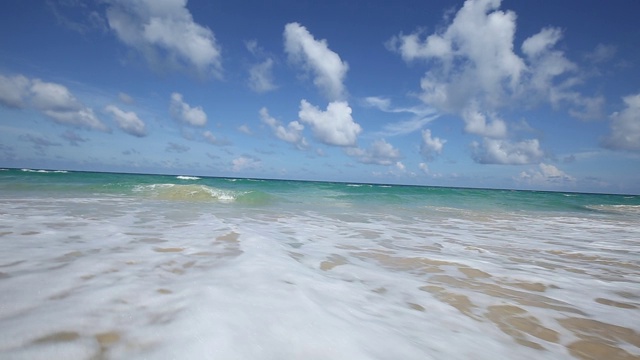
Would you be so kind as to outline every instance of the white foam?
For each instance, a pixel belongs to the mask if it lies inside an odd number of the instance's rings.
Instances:
[[[24,172],[43,173],[67,173],[67,171],[61,170],[46,170],[38,169],[36,170],[32,169],[28,169],[25,168],[20,170]]]
[[[198,180],[202,179],[200,177],[192,176],[184,176],[181,175],[176,177],[176,178],[182,180]]]
[[[618,294],[625,292],[639,296],[637,263],[639,228],[604,217],[588,218],[454,212],[447,209],[427,209],[413,216],[389,216],[389,209],[300,209],[291,204],[267,210],[210,202],[167,202],[145,197],[69,203],[60,199],[0,200],[0,245],[0,329],[6,329],[0,339],[0,358],[87,358],[103,356],[107,358],[338,359],[572,359],[565,347],[577,337],[556,321],[571,316],[589,318],[639,331],[640,326],[627,309],[596,303],[596,297],[637,304]],[[488,308],[497,305],[517,306],[560,335],[557,343],[525,335],[548,350],[542,351],[521,345],[487,318]],[[473,304],[466,314],[442,298],[436,290],[424,291],[425,286],[440,287],[450,294],[467,297]],[[138,191],[155,191],[184,185],[155,184],[142,186]],[[542,292],[523,289],[516,284],[541,284],[547,289]],[[500,286],[507,295],[482,291],[482,286]],[[536,306],[539,297],[546,297],[553,307]],[[632,354],[640,351],[629,344],[621,344]],[[98,341],[106,334],[113,334],[110,342]],[[479,277],[471,279],[469,269],[478,270]],[[612,235],[626,246],[615,246]],[[514,294],[523,294],[523,303]]]

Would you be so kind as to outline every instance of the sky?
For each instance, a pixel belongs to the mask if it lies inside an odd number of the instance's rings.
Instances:
[[[0,2],[0,167],[53,169],[446,186],[640,194],[640,25],[637,21],[640,5],[637,0],[586,1],[444,0],[425,1],[337,0],[318,1],[92,0],[7,0]]]

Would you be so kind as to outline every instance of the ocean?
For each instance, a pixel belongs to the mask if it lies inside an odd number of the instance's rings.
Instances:
[[[0,359],[532,359],[640,359],[640,196],[269,180],[10,169],[0,170]]]

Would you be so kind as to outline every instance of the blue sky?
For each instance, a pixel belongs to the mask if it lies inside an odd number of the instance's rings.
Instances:
[[[511,1],[485,0],[453,1],[199,1],[171,0],[29,1],[9,0],[0,2],[0,166],[175,174],[574,191],[640,193],[640,27],[636,20],[640,3],[634,0],[598,1]]]

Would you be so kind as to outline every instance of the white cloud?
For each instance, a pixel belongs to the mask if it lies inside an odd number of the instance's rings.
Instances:
[[[32,108],[39,111],[58,123],[71,126],[109,132],[110,130],[105,124],[100,121],[91,108],[85,106],[63,85],[55,83],[45,82],[39,79],[29,79],[21,75],[10,77],[0,75],[0,103],[8,107],[21,108]]]
[[[121,92],[118,95],[119,100],[123,103],[125,104],[129,104],[129,105],[134,103],[134,99],[129,95],[125,93]]]
[[[391,165],[396,164],[401,155],[399,150],[388,143],[383,138],[378,140],[374,141],[368,149],[364,149],[353,147],[346,148],[345,151],[348,155],[356,158],[358,162],[366,164]]]
[[[249,70],[249,85],[250,89],[258,93],[262,93],[275,90],[277,87],[274,82],[272,70],[274,65],[274,61],[273,58],[265,53],[255,40],[246,42],[247,50],[257,57],[264,58],[264,60],[251,66]]]
[[[555,166],[543,163],[539,163],[537,171],[536,169],[531,169],[520,173],[518,180],[526,183],[539,185],[565,183],[572,183],[576,181],[576,179],[562,171]]]
[[[284,43],[285,51],[291,61],[299,65],[308,72],[312,72],[314,76],[314,83],[324,94],[330,100],[338,100],[342,99],[346,96],[346,92],[343,82],[349,67],[347,63],[342,61],[338,54],[329,49],[326,40],[316,40],[305,27],[297,23],[290,23],[285,26],[284,35]]]
[[[585,55],[585,57],[592,62],[598,64],[606,62],[612,59],[615,55],[617,51],[616,46],[599,43],[593,51]]]
[[[199,74],[221,76],[222,72],[221,57],[221,49],[217,43],[213,32],[208,28],[194,22],[192,15],[186,7],[187,0],[168,0],[164,1],[150,0],[129,1],[125,0],[110,0],[110,5],[106,12],[109,26],[115,33],[119,40],[141,53],[152,66],[168,66],[192,69]]]
[[[376,108],[384,112],[391,113],[407,113],[412,115],[411,119],[391,123],[384,126],[381,135],[386,136],[394,136],[407,134],[419,130],[440,116],[435,109],[427,106],[399,107],[395,107],[391,106],[391,100],[387,98],[372,96],[370,97],[366,97],[363,102],[365,106]]]
[[[470,99],[475,99],[484,105],[494,107],[502,105],[506,94],[516,91],[521,76],[526,67],[524,61],[513,52],[516,14],[510,11],[504,12],[499,10],[500,0],[470,0],[465,2],[449,26],[443,31],[432,34],[423,41],[419,39],[420,34],[400,35],[392,39],[393,47],[407,60],[420,59],[435,60],[433,69],[424,77],[421,85],[424,91],[422,97],[425,102],[443,111],[452,112],[463,107]]]
[[[262,93],[274,90],[277,88],[274,82],[272,72],[272,68],[274,63],[272,59],[268,58],[262,62],[254,65],[249,69],[249,86],[254,92]]]
[[[304,148],[308,145],[303,135],[304,126],[297,121],[293,121],[288,124],[287,127],[282,126],[280,122],[274,118],[270,116],[267,109],[263,107],[259,112],[262,122],[268,125],[276,136],[280,139],[295,145],[299,148]]]
[[[535,163],[541,160],[545,154],[540,148],[539,140],[535,139],[524,140],[515,143],[508,140],[484,138],[482,145],[476,142],[472,143],[472,148],[474,152],[473,156],[475,161],[482,164],[498,164],[519,165]]]
[[[421,155],[427,160],[433,160],[433,158],[441,153],[443,148],[446,141],[437,137],[432,137],[431,130],[425,128],[422,132]]]
[[[242,156],[232,160],[232,172],[239,172],[244,170],[248,170],[255,169],[259,167],[261,163],[259,160],[249,156]]]
[[[112,116],[117,123],[119,128],[125,132],[134,136],[141,137],[146,136],[146,127],[144,122],[139,118],[135,112],[126,112],[113,105],[109,105],[104,109],[108,112],[112,114]]]
[[[610,134],[603,139],[602,144],[604,147],[616,150],[640,151],[640,93],[622,98],[626,106],[622,111],[613,113],[610,117],[611,121],[611,129]]]
[[[310,125],[316,138],[325,144],[339,146],[355,146],[358,134],[362,131],[361,126],[354,121],[351,115],[352,110],[346,101],[337,101],[329,103],[325,112],[307,102],[306,100],[301,100],[299,115],[300,121]]]
[[[237,128],[238,130],[239,131],[247,135],[252,135],[253,133],[248,125],[244,124],[242,125],[241,125]]]
[[[32,79],[30,91],[31,99],[31,105],[43,113],[51,118],[56,122],[61,124],[74,126],[109,132],[110,130],[107,126],[100,121],[91,108],[85,106],[63,85],[41,81],[40,79]]]
[[[0,104],[13,108],[23,108],[25,105],[25,98],[27,98],[31,82],[29,79],[21,75],[9,76],[0,75]]]
[[[206,141],[211,144],[220,146],[229,145],[230,141],[226,139],[221,139],[214,135],[211,131],[207,130],[202,133],[202,135]]]
[[[427,164],[423,162],[421,163],[419,163],[419,168],[424,174],[428,174],[429,173],[429,169],[428,164]]]
[[[171,94],[170,109],[171,116],[176,120],[190,125],[197,126],[202,126],[206,125],[207,121],[207,115],[200,106],[192,107],[183,101],[182,95],[175,92]]]
[[[406,167],[402,162],[398,161],[395,165],[398,170],[402,172],[404,172],[406,169]]]
[[[474,134],[486,137],[497,138],[505,138],[507,134],[507,127],[505,122],[494,115],[490,115],[490,121],[487,121],[487,116],[476,109],[476,106],[471,105],[462,112],[462,117],[465,123],[465,131],[468,133]]]
[[[562,30],[548,26],[526,39],[520,47],[522,56],[518,55],[514,43],[517,17],[514,12],[500,10],[501,0],[467,0],[459,11],[452,18],[447,18],[445,26],[426,36],[422,30],[409,35],[401,34],[391,39],[387,44],[390,49],[399,53],[405,61],[423,60],[429,63],[429,69],[420,81],[422,92],[419,97],[428,105],[440,112],[456,114],[463,119],[465,132],[485,137],[483,145],[476,144],[476,160],[485,163],[522,164],[540,158],[542,152],[537,141],[513,142],[508,140],[508,123],[500,117],[499,110],[506,107],[532,107],[546,101],[555,108],[564,107],[571,116],[581,119],[600,118],[604,97],[588,97],[575,89],[585,82],[578,66],[572,62],[556,47],[562,37]],[[601,49],[601,55],[608,55],[611,49]]]

